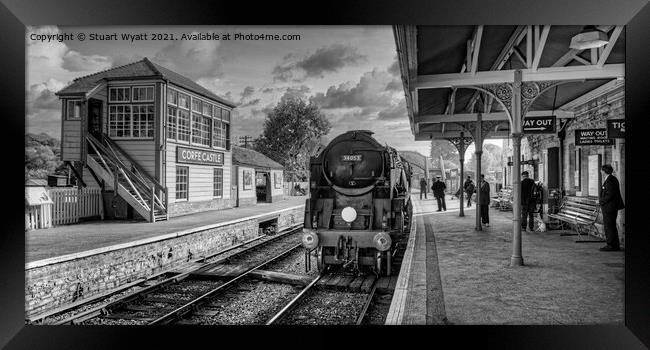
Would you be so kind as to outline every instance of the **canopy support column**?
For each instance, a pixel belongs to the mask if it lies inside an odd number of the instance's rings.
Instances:
[[[459,213],[459,217],[464,217],[464,188],[462,187],[464,183],[464,159],[465,151],[467,147],[472,141],[472,137],[465,137],[465,131],[460,131],[460,137],[447,138],[447,140],[453,144],[456,148],[459,154],[460,168],[460,178],[459,185],[460,193],[459,197],[460,203]]]
[[[523,136],[521,95],[522,77],[521,70],[516,70],[514,76],[514,82],[512,85],[512,110],[511,129],[513,144],[513,167],[512,176],[513,198],[513,240],[512,253],[510,266],[523,266],[521,227],[521,211],[522,213],[521,200],[520,175],[521,139]]]
[[[482,126],[483,128],[482,114],[478,112],[477,118],[475,136],[475,148],[476,170],[476,187],[476,222],[475,231],[482,231],[480,211],[480,199],[481,201],[480,193],[481,181],[480,183],[481,175],[481,163],[483,139]]]

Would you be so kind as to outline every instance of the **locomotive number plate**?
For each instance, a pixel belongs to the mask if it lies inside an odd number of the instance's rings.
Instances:
[[[363,160],[363,156],[360,154],[353,154],[349,155],[341,155],[341,161],[354,162],[360,162]]]

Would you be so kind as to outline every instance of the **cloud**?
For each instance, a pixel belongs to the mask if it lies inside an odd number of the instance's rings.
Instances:
[[[112,68],[117,67],[136,62],[141,60],[145,57],[139,54],[130,55],[130,56],[122,55],[118,55],[113,57],[112,60]]]
[[[256,98],[258,99],[249,100],[251,101],[244,102],[239,105],[238,104],[238,108],[250,107],[251,106],[258,105],[261,100],[260,98]]]
[[[272,72],[275,81],[281,81],[286,82],[291,80],[295,82],[301,82],[311,77],[323,78],[325,73],[330,73],[335,72],[348,65],[358,64],[367,60],[366,56],[358,53],[356,48],[347,45],[339,44],[335,44],[330,46],[320,48],[310,55],[300,58],[293,54],[288,54],[283,58],[283,62],[275,66]]]
[[[308,86],[304,85],[300,85],[302,86],[298,86],[290,87],[286,88],[285,92],[281,99],[289,98],[293,98],[306,99],[307,95],[311,90]]]
[[[393,98],[393,93],[386,91],[386,87],[392,79],[387,72],[374,69],[373,71],[364,73],[356,85],[349,83],[344,83],[337,86],[330,86],[325,93],[318,93],[313,96],[312,100],[323,108],[346,108],[357,107],[380,106],[389,106]]]
[[[396,120],[398,119],[403,120],[408,120],[407,109],[406,110],[405,100],[402,99],[397,105],[391,106],[383,110],[378,113],[378,120]]]
[[[385,89],[388,91],[402,91],[403,88],[401,83],[399,79],[393,79],[387,84]]]
[[[165,67],[195,80],[200,78],[213,77],[218,77],[223,76],[221,60],[219,54],[220,41],[204,40],[193,41],[184,40],[180,41],[174,41],[157,52],[153,60],[157,63]],[[194,32],[191,34],[198,34],[198,32]]]
[[[51,78],[44,82],[30,85],[26,92],[27,99],[26,124],[29,132],[38,133],[44,132],[58,139],[60,138],[61,126],[61,102],[55,94],[55,92],[63,88],[66,84],[55,79]]]
[[[241,94],[241,100],[243,100],[251,96],[255,92],[255,88],[252,86],[248,86],[247,85]]]
[[[110,58],[106,56],[95,55],[85,56],[76,51],[70,50],[63,57],[63,61],[62,68],[72,72],[97,71],[105,70],[111,67],[112,63]]]
[[[395,59],[393,63],[389,66],[387,70],[390,74],[395,76],[399,76],[400,74],[399,62],[398,61],[396,56]]]

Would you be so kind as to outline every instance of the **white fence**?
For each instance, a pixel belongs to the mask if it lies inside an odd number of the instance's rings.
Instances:
[[[48,190],[53,203],[51,207],[52,211],[51,216],[53,225],[68,224],[79,222],[80,218],[98,216],[103,217],[103,206],[101,188],[56,188]]]
[[[44,205],[26,206],[25,223],[26,229],[31,230],[52,227],[52,204],[42,204]]]

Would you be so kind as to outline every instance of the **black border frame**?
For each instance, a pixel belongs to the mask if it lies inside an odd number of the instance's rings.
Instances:
[[[373,341],[378,345],[394,340],[402,345],[414,343],[420,337],[424,346],[434,346],[448,342],[457,345],[477,344],[481,347],[515,348],[626,349],[642,349],[650,346],[650,243],[643,226],[643,201],[648,188],[638,183],[650,176],[642,161],[630,161],[636,158],[644,159],[642,140],[650,129],[650,119],[645,115],[650,108],[650,76],[648,69],[650,45],[650,7],[647,0],[572,0],[527,0],[511,1],[489,0],[459,0],[443,2],[407,0],[393,1],[377,0],[279,3],[270,0],[255,6],[247,2],[196,0],[127,1],[73,0],[55,2],[43,0],[2,0],[0,7],[0,78],[0,85],[3,96],[3,124],[11,129],[0,138],[6,165],[13,169],[20,160],[19,144],[24,143],[25,117],[25,24],[90,25],[137,25],[278,24],[385,25],[406,23],[443,25],[464,24],[626,24],[626,116],[630,137],[626,137],[626,179],[631,193],[627,198],[625,326],[466,326],[430,327],[423,326],[383,328],[369,327],[171,327],[144,327],[24,326],[24,233],[23,210],[18,204],[23,194],[23,180],[17,171],[4,171],[5,189],[10,188],[2,213],[6,221],[0,234],[0,324],[0,345],[9,348],[110,348],[133,347],[136,343],[147,348],[177,346],[189,347],[198,342],[218,346],[233,340],[245,346],[252,340],[280,346],[312,346],[310,339],[327,346],[340,346],[354,339],[368,347]]]

